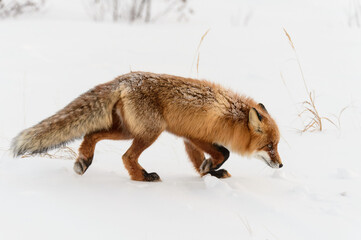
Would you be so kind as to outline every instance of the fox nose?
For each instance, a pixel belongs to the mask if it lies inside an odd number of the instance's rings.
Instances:
[[[283,164],[281,162],[279,165],[279,168],[282,168],[283,166]]]

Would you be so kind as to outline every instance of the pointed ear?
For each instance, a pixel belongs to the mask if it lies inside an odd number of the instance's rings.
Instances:
[[[267,113],[268,113],[267,109],[265,107],[262,103],[257,104]]]
[[[262,116],[255,108],[251,108],[249,112],[249,123],[253,128],[254,130],[258,132],[262,132],[261,127],[261,122],[263,117]]]

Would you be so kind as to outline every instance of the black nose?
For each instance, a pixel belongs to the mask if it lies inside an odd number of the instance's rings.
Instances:
[[[280,165],[279,163],[279,168],[282,168],[283,166],[282,162]]]

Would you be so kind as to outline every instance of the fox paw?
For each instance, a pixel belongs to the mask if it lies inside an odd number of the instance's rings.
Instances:
[[[161,181],[161,180],[158,174],[154,172],[150,173],[147,173],[144,169],[143,171],[143,175],[144,179],[143,181],[153,182],[154,181]]]
[[[80,174],[78,175],[83,175],[87,169],[89,165],[86,164],[84,160],[80,159],[78,159],[74,164],[73,171],[74,169],[75,173]]]
[[[205,159],[202,163],[199,169],[200,173],[203,174],[207,174],[211,170],[213,162],[212,164],[212,161],[209,159]]]
[[[213,170],[209,172],[210,175],[218,178],[226,178],[231,177],[231,173],[230,175],[227,170],[223,169],[219,169],[221,170]]]

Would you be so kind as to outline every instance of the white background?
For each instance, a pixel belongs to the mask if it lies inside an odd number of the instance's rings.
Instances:
[[[359,10],[356,6],[360,1],[297,0],[189,1],[189,5],[194,11],[187,21],[177,22],[172,14],[148,24],[104,21],[94,23],[85,10],[85,1],[62,1],[50,0],[40,12],[0,21],[0,239],[271,239],[359,239],[361,231],[361,161],[360,157],[361,105],[361,31],[352,15]],[[93,164],[82,177],[72,171],[73,161],[43,157],[13,159],[9,149],[11,140],[17,133],[51,115],[89,88],[112,79],[131,70],[158,72],[210,80],[263,103],[278,123],[282,134],[279,151],[285,167],[279,170],[271,169],[259,160],[245,158],[233,153],[224,166],[232,175],[230,179],[220,180],[210,176],[199,177],[188,160],[181,139],[166,133],[141,155],[140,162],[149,172],[156,171],[162,179],[162,183],[131,182],[120,157],[130,145],[129,141],[119,142],[103,141],[97,145]],[[294,53],[282,28],[291,35],[310,91],[314,91],[317,108],[321,116],[331,119],[338,128],[324,120],[324,131],[300,133],[311,115],[298,116],[304,109],[302,104],[308,97]],[[199,50],[199,68],[192,64],[197,54],[197,47],[202,36],[210,28]],[[80,141],[69,145],[76,150]]]

